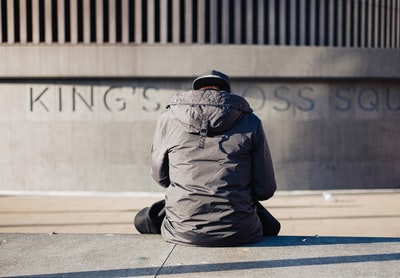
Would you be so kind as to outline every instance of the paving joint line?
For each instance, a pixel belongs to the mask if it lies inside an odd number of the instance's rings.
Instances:
[[[154,277],[155,278],[157,277],[167,261],[171,255],[175,248],[177,244],[174,244],[170,251],[161,265],[157,271]]]

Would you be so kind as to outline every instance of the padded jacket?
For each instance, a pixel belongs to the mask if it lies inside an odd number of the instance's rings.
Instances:
[[[162,235],[166,241],[180,244],[206,246],[232,246],[256,242],[262,238],[262,227],[256,212],[255,201],[269,199],[276,191],[276,183],[269,149],[260,119],[253,113],[247,101],[240,96],[223,91],[209,90],[183,91],[174,96],[160,116],[154,136],[152,150],[152,175],[155,181],[167,189],[165,196],[166,202],[166,215],[161,228]]]

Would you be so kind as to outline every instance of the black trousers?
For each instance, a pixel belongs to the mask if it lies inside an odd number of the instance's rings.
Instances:
[[[145,234],[160,234],[162,222],[165,216],[165,200],[162,200],[155,203],[151,206],[143,209],[139,211],[135,217],[134,222],[136,228],[140,233]],[[262,224],[264,236],[275,236],[279,233],[281,226],[278,220],[271,215],[267,209],[258,202],[256,203],[257,209],[257,214]]]

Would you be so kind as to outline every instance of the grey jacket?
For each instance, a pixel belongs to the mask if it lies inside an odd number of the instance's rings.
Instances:
[[[168,241],[182,244],[206,246],[230,246],[256,242],[262,238],[262,227],[256,212],[255,201],[269,199],[276,191],[276,185],[270,152],[260,119],[253,113],[247,101],[242,97],[223,91],[205,90],[181,92],[174,96],[159,119],[153,140],[152,155],[152,176],[162,187],[167,187],[166,198],[166,214],[161,231],[164,238]]]

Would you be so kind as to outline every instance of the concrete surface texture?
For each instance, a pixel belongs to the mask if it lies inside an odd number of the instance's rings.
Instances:
[[[29,46],[24,45],[20,46],[3,45],[0,49],[0,77],[5,78],[80,78],[84,77],[103,78],[152,78],[156,77],[179,78],[191,78],[211,68],[217,68],[223,71],[229,72],[232,77],[251,78],[355,78],[398,78],[400,71],[399,61],[400,53],[398,49],[368,48],[305,47],[287,46],[241,45],[120,45],[106,45],[61,45],[45,46],[41,45]]]
[[[132,225],[133,218],[138,210],[161,198],[163,194],[89,194],[61,196],[59,192],[26,196],[16,196],[3,191],[0,200],[0,277],[7,277],[284,277],[400,277],[400,219],[399,190],[384,191],[368,191],[292,192],[278,192],[270,201],[262,202],[282,223],[281,235],[274,238],[266,238],[257,244],[227,248],[206,248],[182,246],[167,243],[159,235],[139,235]]]
[[[2,152],[0,159],[0,190],[47,191],[160,191],[164,190],[153,182],[149,173],[151,144],[157,119],[172,95],[178,91],[190,88],[191,80],[148,79],[144,80],[120,81],[72,80],[56,83],[49,81],[0,84],[0,148]],[[280,190],[399,188],[400,172],[400,134],[398,130],[400,115],[400,83],[395,81],[360,81],[356,82],[338,81],[296,81],[232,80],[234,92],[246,98],[262,121],[269,141],[278,184]]]
[[[257,244],[231,248],[205,248],[181,246],[165,242],[159,235],[133,235],[55,234],[0,234],[0,276],[5,277],[400,277],[400,238],[360,237],[324,237],[282,236],[271,238],[265,238]]]
[[[382,191],[369,191],[351,193],[347,191],[329,192],[309,192],[309,194],[288,192],[279,192],[271,199],[262,203],[282,223],[281,235],[328,236],[358,236],[381,237],[400,237],[400,206],[399,202],[400,194],[398,190]],[[130,195],[115,194],[117,195],[75,196],[40,195],[34,196],[10,196],[4,195],[0,197],[0,233],[91,233],[138,234],[132,225],[134,217],[139,210],[163,198],[163,194],[142,194],[134,193]]]

